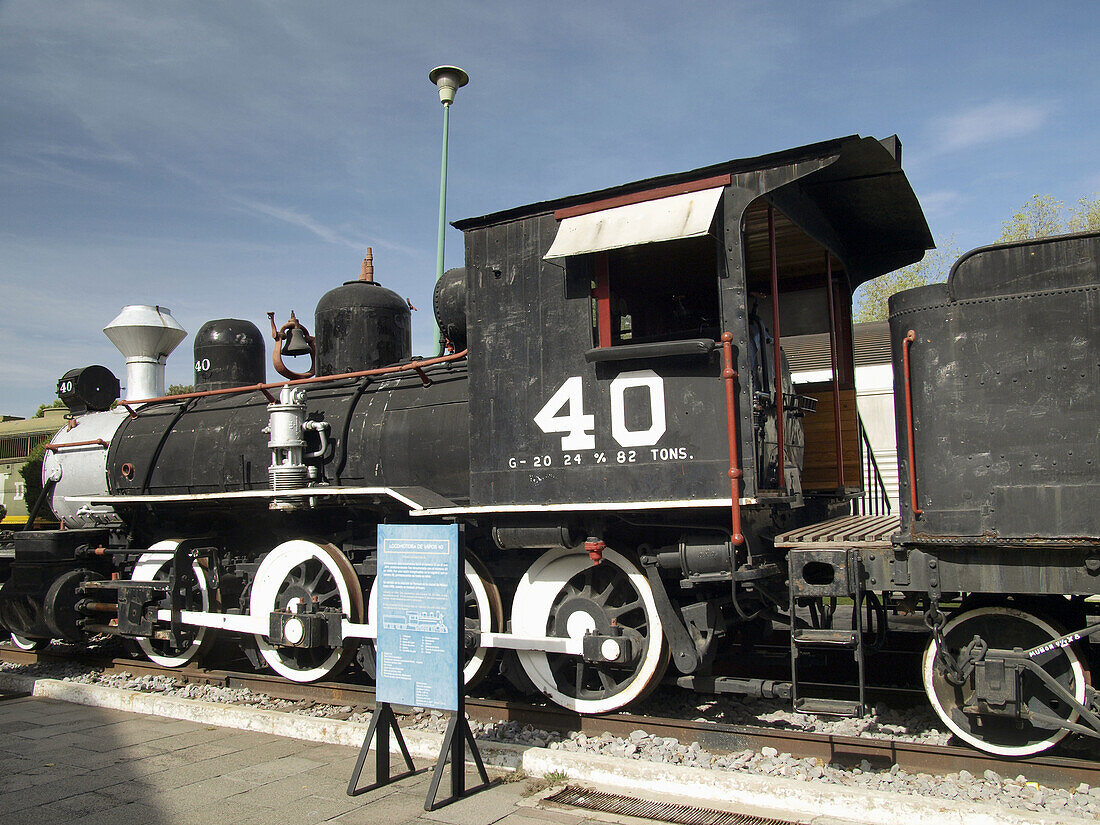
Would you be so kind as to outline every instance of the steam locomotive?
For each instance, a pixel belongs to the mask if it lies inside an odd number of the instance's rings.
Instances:
[[[930,631],[923,672],[929,700],[951,730],[978,748],[1007,755],[1036,754],[1073,732],[1098,736],[1100,711],[1089,677],[1089,638],[1100,631],[1087,598],[1100,592],[1100,516],[1096,510],[1100,235],[1084,235],[979,249],[957,262],[947,283],[900,293],[890,301],[902,481],[900,515],[851,515],[865,488],[855,393],[850,296],[857,285],[920,259],[933,240],[902,167],[900,141],[853,136],[459,221],[467,259],[436,284],[434,307],[444,346],[436,357],[413,358],[408,303],[373,279],[373,266],[320,298],[312,334],[295,317],[271,329],[279,381],[267,383],[264,337],[253,323],[226,318],[206,323],[195,338],[195,392],[165,398],[162,364],[185,334],[163,307],[128,307],[104,330],[127,357],[126,398],[106,368],[73,369],[58,384],[72,417],[46,448],[43,492],[65,529],[16,532],[5,552],[0,621],[23,646],[109,633],[133,640],[151,660],[173,667],[191,662],[222,632],[238,637],[255,663],[300,682],[332,677],[353,660],[372,673],[378,524],[461,522],[466,542],[466,683],[497,669],[568,709],[599,714],[636,702],[666,678],[691,689],[778,695],[811,713],[863,713],[866,612],[883,630],[892,608],[922,612]],[[778,683],[729,675],[735,646],[777,623],[790,627],[792,679]],[[799,660],[819,646],[849,651],[859,668],[851,699],[808,695]],[[829,344],[828,378],[794,385],[782,343],[823,333]]]

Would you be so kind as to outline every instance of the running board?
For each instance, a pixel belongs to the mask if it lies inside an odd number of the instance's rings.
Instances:
[[[324,498],[347,497],[378,500],[389,499],[408,509],[411,514],[457,506],[454,502],[428,489],[421,487],[360,487],[338,486],[309,486],[275,491],[268,489],[178,494],[66,496],[66,501],[86,503],[96,505],[142,505],[152,503],[185,505],[238,500],[253,500],[260,501],[277,497]]]

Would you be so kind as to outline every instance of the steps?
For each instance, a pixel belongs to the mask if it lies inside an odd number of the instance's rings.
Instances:
[[[791,549],[788,557],[790,574],[790,615],[794,618],[798,598],[851,598],[855,606],[852,612],[853,628],[817,627],[793,627],[790,636],[791,666],[791,691],[793,707],[797,711],[816,714],[854,717],[863,715],[866,708],[863,633],[863,612],[861,608],[862,572],[857,552],[852,548],[816,549]],[[849,649],[857,665],[858,677],[857,696],[849,700],[818,696],[807,696],[799,678],[799,661],[803,653],[813,649]]]

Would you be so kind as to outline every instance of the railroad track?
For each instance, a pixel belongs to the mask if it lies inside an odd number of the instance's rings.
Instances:
[[[1003,776],[1026,775],[1028,779],[1048,786],[1070,788],[1082,783],[1100,786],[1100,749],[1094,748],[1088,758],[1045,754],[1023,760],[1005,759],[964,747],[940,746],[885,739],[843,736],[801,731],[619,713],[596,716],[581,715],[556,706],[541,706],[517,701],[467,697],[465,705],[469,718],[485,723],[514,721],[541,729],[560,732],[579,731],[592,738],[605,733],[624,738],[639,728],[658,736],[675,738],[686,743],[697,741],[707,750],[717,754],[770,747],[798,758],[811,757],[842,766],[855,766],[866,760],[874,770],[889,769],[894,763],[907,772],[943,775],[965,769],[977,776],[990,769]],[[0,661],[18,664],[82,664],[111,673],[172,676],[182,682],[240,688],[286,700],[351,706],[361,711],[374,707],[374,690],[372,686],[340,682],[293,683],[277,676],[190,665],[182,668],[166,668],[138,659],[25,651],[0,644]]]

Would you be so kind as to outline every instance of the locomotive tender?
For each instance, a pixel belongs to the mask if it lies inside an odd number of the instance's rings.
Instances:
[[[459,521],[466,526],[466,682],[485,676],[502,650],[505,675],[585,714],[615,710],[647,694],[670,668],[687,688],[790,696],[805,711],[858,714],[863,708],[863,609],[890,599],[923,611],[932,632],[924,667],[928,696],[947,726],[977,747],[1014,756],[1043,751],[1072,731],[1096,735],[1100,725],[1088,671],[1089,596],[1100,592],[1100,517],[1090,504],[1096,493],[1100,236],[1080,236],[980,249],[958,262],[947,284],[907,291],[890,300],[903,498],[900,517],[848,515],[863,488],[851,338],[851,295],[860,283],[920,259],[933,240],[900,163],[900,142],[854,136],[460,221],[467,261],[436,285],[435,310],[448,354],[413,359],[407,303],[365,275],[329,292],[317,305],[314,340],[296,318],[273,330],[276,368],[289,379],[266,384],[262,335],[249,321],[213,320],[195,338],[196,392],[163,398],[163,360],[184,334],[163,308],[129,307],[106,330],[128,357],[127,399],[118,406],[102,373],[73,370],[59,383],[74,418],[52,441],[43,469],[45,490],[66,530],[16,533],[0,598],[0,622],[25,643],[111,633],[133,639],[152,660],[175,667],[195,659],[219,630],[239,635],[254,662],[300,682],[330,677],[353,659],[371,673],[377,524],[388,521]],[[722,676],[735,639],[750,640],[773,622],[791,625],[792,683]],[[859,663],[859,701],[800,696],[798,656],[817,645],[848,648]],[[819,384],[793,386],[781,340],[828,332],[832,378]],[[836,599],[853,599],[852,628],[832,626]],[[308,352],[312,369],[296,374],[281,359]],[[962,599],[949,619],[938,606]]]

